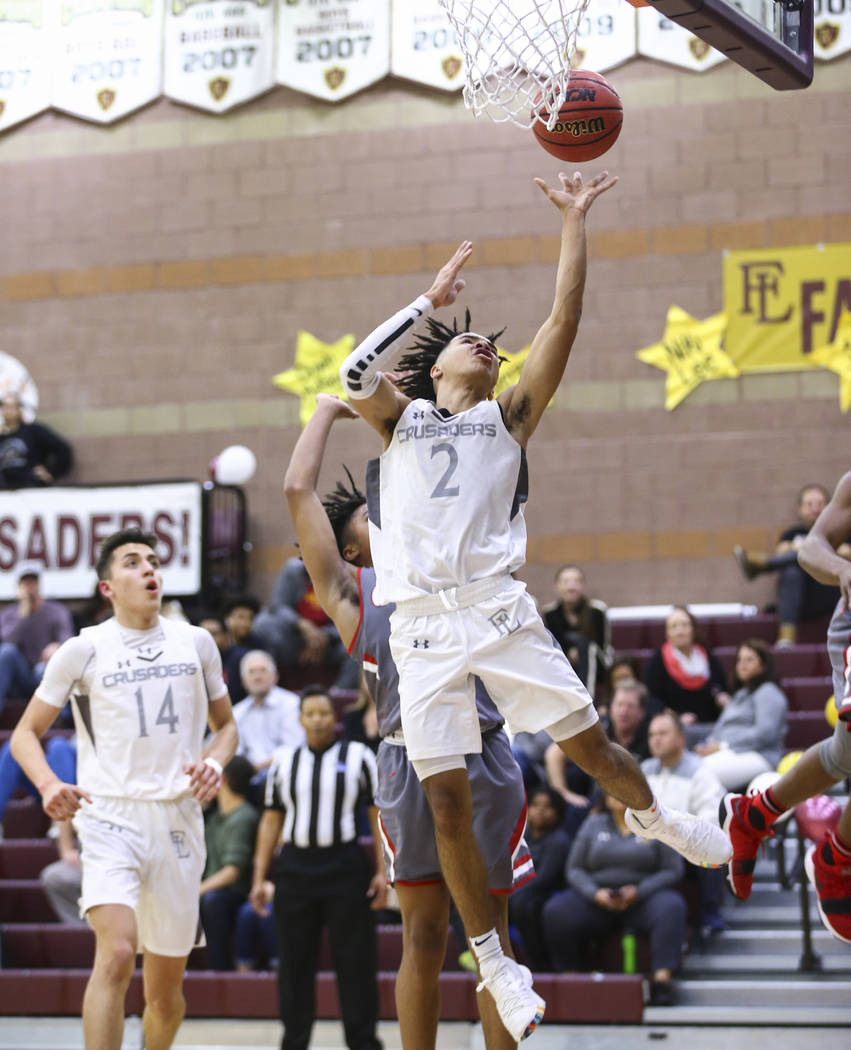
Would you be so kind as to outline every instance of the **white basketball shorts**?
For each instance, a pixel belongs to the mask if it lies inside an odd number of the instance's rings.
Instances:
[[[199,907],[199,889],[206,858],[202,812],[198,800],[185,796],[175,801],[144,801],[97,797],[91,806],[85,804],[73,820],[80,841],[82,874],[81,915],[97,905],[124,904],[136,912],[140,949],[163,956],[184,957],[200,942]]]
[[[524,584],[508,576],[483,580],[448,592],[399,604],[391,616],[391,652],[399,672],[402,727],[410,760],[418,760],[481,752],[481,737],[474,695],[473,675],[479,676],[513,733],[524,731],[534,733],[568,719],[568,729],[558,734],[563,739],[585,730],[599,720],[591,697],[541,619]]]

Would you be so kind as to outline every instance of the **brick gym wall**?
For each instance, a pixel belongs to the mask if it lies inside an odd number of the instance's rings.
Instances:
[[[72,439],[79,458],[73,481],[88,482],[204,475],[206,462],[228,443],[247,443],[259,457],[258,475],[248,485],[255,589],[264,596],[294,539],[280,492],[283,471],[298,432],[297,400],[273,388],[269,377],[291,364],[299,328],[330,342],[348,332],[361,335],[428,286],[432,274],[462,237],[477,242],[465,295],[478,328],[509,326],[502,343],[511,351],[526,345],[550,306],[557,246],[558,215],[530,181],[534,174],[554,179],[559,166],[522,130],[473,120],[459,102],[407,84],[387,81],[336,108],[281,89],[227,117],[212,117],[161,101],[113,128],[96,128],[48,113],[0,138],[2,253],[2,348],[28,365],[41,391],[41,417]],[[729,554],[734,541],[762,547],[794,516],[794,494],[805,481],[833,483],[848,466],[848,418],[839,413],[837,379],[830,373],[753,375],[707,384],[671,414],[663,410],[664,375],[635,360],[635,351],[661,338],[667,307],[674,302],[700,318],[720,310],[722,250],[851,240],[849,57],[816,67],[815,83],[803,93],[775,93],[729,63],[700,76],[639,59],[610,74],[625,102],[624,132],[604,162],[622,180],[589,217],[590,261],[583,321],[564,384],[530,445],[529,580],[533,593],[548,600],[552,572],[565,559],[584,564],[592,592],[613,604],[678,600],[765,600],[771,584],[744,584]],[[357,472],[378,444],[365,425],[350,423],[333,436],[324,480],[331,483],[343,458]]]

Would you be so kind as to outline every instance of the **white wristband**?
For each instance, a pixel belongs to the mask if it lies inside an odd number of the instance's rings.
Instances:
[[[220,778],[223,773],[223,768],[220,762],[211,756],[209,756],[204,758],[204,763],[214,770]]]

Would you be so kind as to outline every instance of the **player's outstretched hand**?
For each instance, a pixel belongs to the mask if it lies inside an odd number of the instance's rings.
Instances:
[[[334,418],[351,418],[355,419],[359,418],[358,413],[353,409],[351,405],[337,396],[323,393],[319,393],[316,397],[317,410],[321,409],[333,413]]]
[[[606,170],[591,178],[590,183],[584,184],[581,173],[575,172],[572,179],[563,173],[559,174],[561,189],[550,187],[543,179],[535,178],[534,182],[541,190],[562,212],[574,210],[584,215],[597,197],[615,185],[618,180],[618,176],[610,176]]]
[[[204,802],[214,799],[221,785],[222,777],[213,766],[203,761],[184,765],[183,772],[190,776],[190,782],[189,787],[191,795],[200,802]]]
[[[437,274],[431,287],[425,294],[436,308],[453,304],[461,290],[465,287],[466,282],[457,276],[461,269],[471,256],[473,248],[472,242],[463,240],[453,255]]]
[[[61,821],[72,818],[80,807],[80,799],[91,803],[91,797],[82,789],[76,785],[63,782],[57,779],[50,784],[45,790],[42,797],[42,804],[45,812],[52,820]]]

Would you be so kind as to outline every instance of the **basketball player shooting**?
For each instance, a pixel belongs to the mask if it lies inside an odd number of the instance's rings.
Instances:
[[[580,175],[561,175],[558,188],[536,178],[535,183],[561,214],[561,241],[553,308],[534,339],[516,385],[493,397],[500,364],[494,338],[466,330],[430,318],[435,308],[452,305],[465,283],[457,276],[473,250],[470,241],[463,242],[424,295],[379,327],[345,359],[339,374],[355,408],[384,438],[384,453],[369,465],[367,477],[368,515],[378,603],[397,603],[391,618],[391,652],[399,673],[402,726],[406,748],[431,806],[440,865],[463,921],[480,974],[509,1033],[518,1041],[534,1031],[546,1007],[516,963],[504,955],[489,913],[486,870],[472,830],[472,802],[464,755],[482,750],[472,677],[478,675],[514,732],[546,730],[568,756],[629,808],[627,820],[637,835],[664,840],[694,864],[725,864],[732,850],[721,829],[686,814],[665,810],[656,800],[633,758],[605,736],[588,692],[545,627],[525,586],[511,576],[525,561],[526,445],[562,378],[578,327],[586,273],[585,215],[595,200],[618,181],[604,172],[585,184]],[[427,326],[406,355],[403,345],[424,320]],[[398,371],[395,386],[382,372]]]

